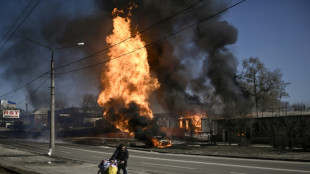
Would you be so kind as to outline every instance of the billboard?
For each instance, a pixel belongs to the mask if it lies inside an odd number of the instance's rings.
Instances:
[[[3,118],[19,118],[20,116],[20,110],[3,110]]]
[[[5,100],[0,100],[1,108],[11,109],[15,109],[16,107],[16,103],[11,101]]]

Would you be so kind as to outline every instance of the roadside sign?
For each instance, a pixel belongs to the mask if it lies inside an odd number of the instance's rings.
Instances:
[[[3,118],[19,118],[20,116],[20,110],[3,110]]]

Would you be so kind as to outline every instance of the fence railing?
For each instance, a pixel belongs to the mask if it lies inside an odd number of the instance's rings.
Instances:
[[[290,107],[276,108],[258,109],[258,111],[254,110],[251,114],[253,117],[272,117],[289,116],[306,115],[310,115],[310,108],[308,107],[301,106],[299,107]]]

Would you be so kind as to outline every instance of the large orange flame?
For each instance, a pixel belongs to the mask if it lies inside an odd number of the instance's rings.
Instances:
[[[113,28],[113,33],[106,38],[106,42],[110,45],[116,45],[109,49],[108,55],[111,60],[106,64],[101,77],[101,82],[104,89],[100,93],[98,100],[99,105],[106,107],[106,105],[110,99],[122,99],[127,107],[129,103],[134,102],[140,107],[140,116],[145,116],[151,119],[153,115],[152,111],[149,107],[148,99],[151,92],[158,88],[159,84],[158,80],[150,75],[150,70],[147,58],[147,51],[144,46],[145,44],[141,39],[139,33],[133,35],[135,37],[130,38],[132,35],[130,27],[131,21],[129,17],[124,18],[116,15],[124,13],[120,10],[114,9]],[[114,123],[116,127],[123,131],[128,132],[126,125],[128,124],[128,120],[119,120],[118,123]],[[124,40],[126,42],[118,43]],[[108,113],[104,113],[105,117]]]

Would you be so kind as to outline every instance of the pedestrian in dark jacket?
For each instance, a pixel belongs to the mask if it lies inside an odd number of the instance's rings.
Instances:
[[[123,174],[127,174],[127,163],[129,156],[127,149],[124,144],[122,144],[118,146],[113,154],[111,158],[111,162],[113,163],[115,159],[116,160],[118,161],[118,169],[117,173],[119,174],[121,169],[123,170]]]

